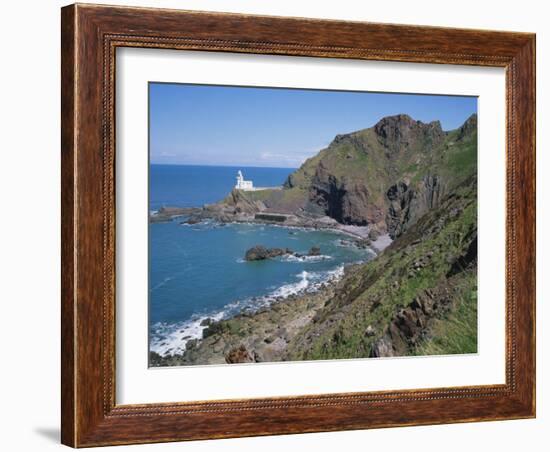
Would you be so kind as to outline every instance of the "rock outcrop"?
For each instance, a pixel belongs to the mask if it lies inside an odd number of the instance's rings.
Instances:
[[[208,205],[190,217],[191,223],[210,217],[223,222],[238,221],[260,221],[295,225],[312,224],[319,219],[326,218],[344,225],[368,226],[371,230],[390,235],[392,239],[400,236],[428,211],[438,206],[444,197],[477,169],[477,115],[471,115],[460,128],[444,132],[439,121],[424,123],[402,114],[383,118],[371,128],[336,136],[329,146],[303,163],[301,167],[289,176],[282,189],[253,191],[233,190],[223,201]]]
[[[360,225],[375,224],[381,221],[383,217],[382,210],[372,202],[370,194],[366,184],[363,182],[352,181],[344,177],[340,178],[331,173],[329,169],[325,168],[321,162],[317,169],[309,190],[309,202],[321,208],[323,213],[343,224],[351,224]]]
[[[445,133],[442,129],[439,121],[434,121],[427,124],[413,119],[407,115],[402,114],[383,118],[374,126],[374,130],[380,143],[386,148],[388,158],[396,158],[401,154],[406,152],[410,149],[416,150],[420,147],[429,148],[434,148],[442,144],[446,137]]]
[[[319,246],[315,246],[311,247],[308,253],[308,256],[320,256],[321,254],[321,250]]]
[[[240,190],[233,189],[230,194],[226,199],[225,203],[229,206],[234,208],[234,213],[240,213],[253,214],[265,210],[266,208],[265,204],[260,200],[252,200],[245,194],[247,193]]]
[[[441,317],[451,309],[453,300],[452,295],[447,287],[439,288],[435,290],[428,289],[422,292],[405,308],[399,308],[391,320],[383,335],[372,345],[370,357],[380,357],[403,356],[408,355],[410,351],[415,349],[428,335],[432,324],[436,319]]]
[[[246,251],[244,258],[247,261],[258,261],[272,258],[280,256],[294,254],[294,252],[288,248],[267,248],[262,245],[256,245]]]
[[[477,151],[477,116],[473,115],[458,129],[447,132],[443,131],[438,120],[428,123],[417,121],[406,115],[397,115],[381,119],[374,127],[343,135],[338,135],[328,147],[307,161],[295,173],[291,174],[285,184],[285,191],[294,193],[293,200],[301,199],[301,210],[315,214],[325,214],[343,224],[367,225],[381,232],[388,232],[394,239],[415,223],[425,212],[437,206],[443,197],[475,170]]]
[[[241,345],[232,349],[226,354],[225,359],[226,363],[230,364],[249,363],[256,362],[256,358],[254,352],[249,352],[245,346]]]
[[[386,195],[389,202],[389,206],[386,217],[386,225],[390,235],[394,239],[403,233],[407,228],[413,224],[424,214],[429,210],[439,205],[441,199],[446,193],[446,188],[439,176],[427,175],[413,188],[405,182],[401,181],[391,186]]]

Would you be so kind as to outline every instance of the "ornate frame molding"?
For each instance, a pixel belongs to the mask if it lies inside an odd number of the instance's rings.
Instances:
[[[62,442],[73,447],[336,430],[533,417],[535,413],[535,39],[532,34],[254,16],[84,5],[77,4],[62,8],[62,358]],[[116,51],[117,47],[137,47],[288,55],[506,67],[507,142],[506,287],[506,383],[501,385],[253,399],[121,406],[115,404],[115,107],[114,102]]]

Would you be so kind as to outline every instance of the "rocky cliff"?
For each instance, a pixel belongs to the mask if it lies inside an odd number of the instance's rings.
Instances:
[[[425,123],[413,119],[407,115],[397,115],[383,118],[371,128],[336,136],[330,145],[308,160],[296,171],[289,176],[283,190],[247,193],[243,195],[248,201],[240,199],[236,203],[234,194],[228,201],[239,207],[244,205],[266,211],[330,217],[343,224],[368,226],[382,233],[389,233],[394,239],[417,221],[423,214],[439,205],[444,196],[476,171],[477,151],[477,116],[473,115],[457,130],[443,131],[439,121]]]
[[[342,289],[336,292],[317,313],[314,321],[301,330],[288,346],[285,359],[322,359],[369,356],[376,357],[418,354],[475,352],[477,347],[477,182],[474,174],[454,188],[453,192],[441,198],[438,206],[425,214],[376,259],[352,270],[343,282]]]

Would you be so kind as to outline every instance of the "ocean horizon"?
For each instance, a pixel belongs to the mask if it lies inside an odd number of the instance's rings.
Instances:
[[[200,207],[205,204],[213,203],[221,200],[235,187],[237,172],[241,170],[246,179],[253,180],[256,186],[282,186],[289,175],[294,172],[296,168],[240,166],[193,165],[183,164],[156,164],[150,164],[149,181],[149,210],[157,210],[163,206],[192,207]]]

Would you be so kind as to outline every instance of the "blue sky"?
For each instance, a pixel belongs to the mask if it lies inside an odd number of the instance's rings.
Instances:
[[[328,145],[336,135],[370,127],[384,116],[405,113],[418,120],[426,122],[440,120],[444,130],[456,129],[473,113],[477,112],[477,97],[442,96],[331,91],[216,86],[150,83],[150,163],[237,166],[298,167],[303,161]]]

